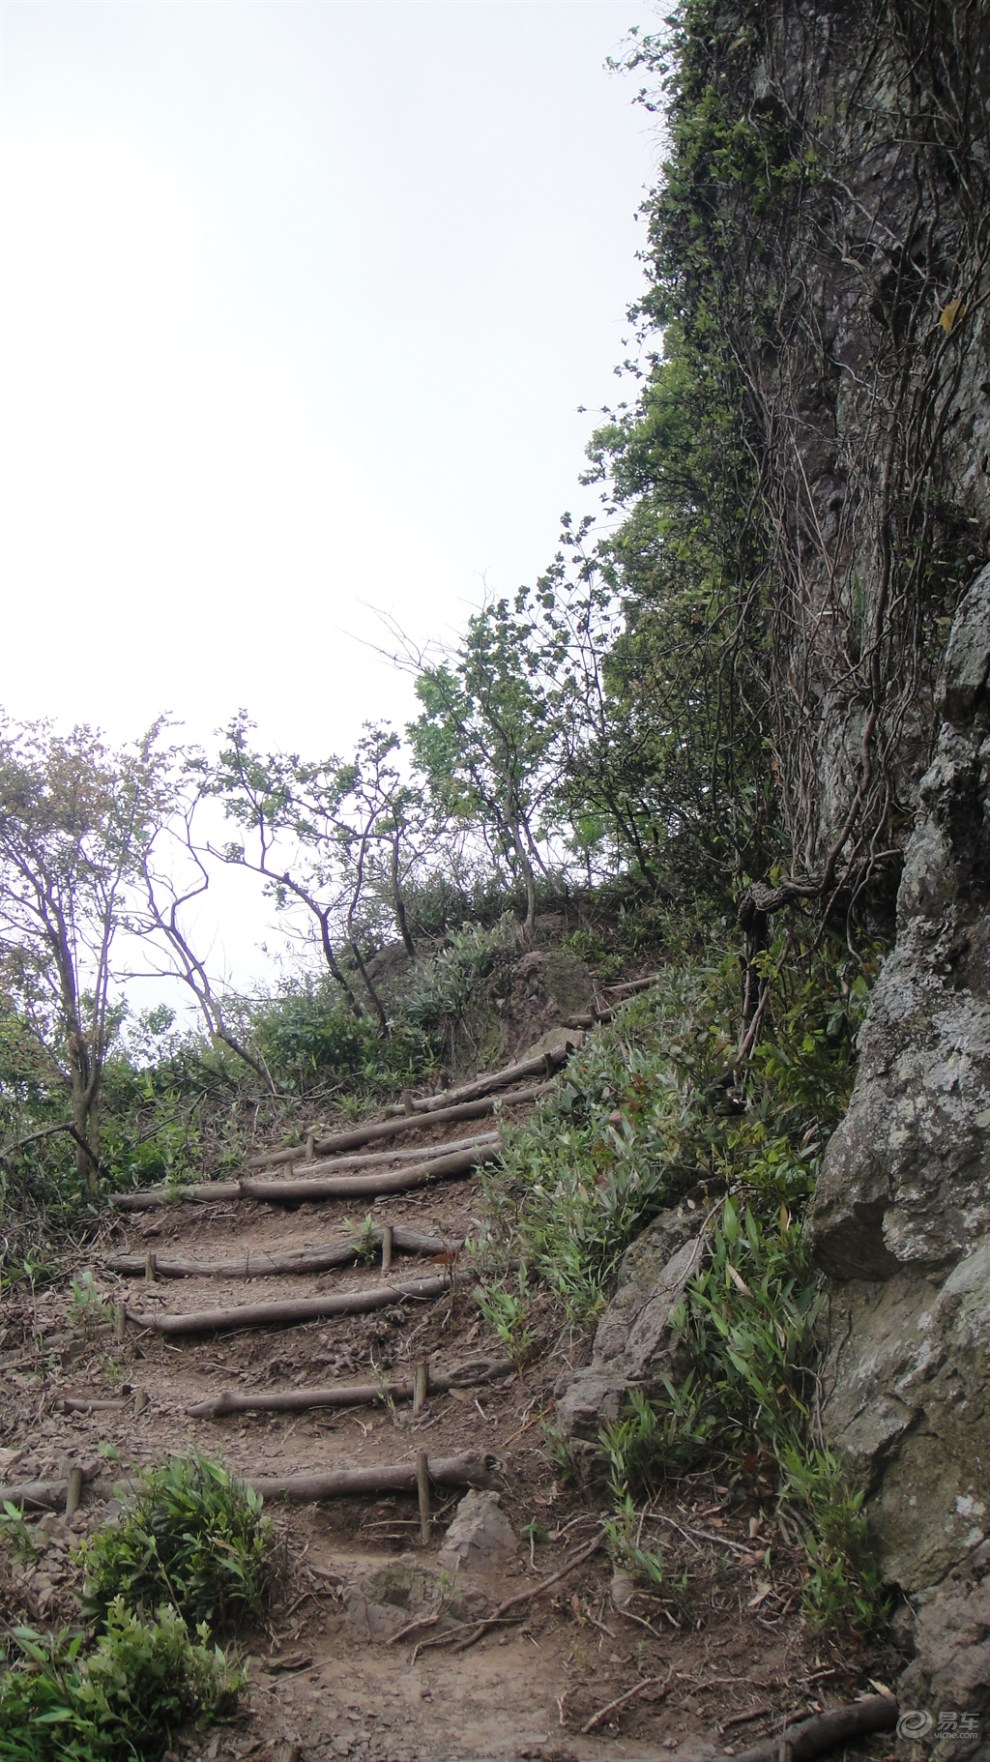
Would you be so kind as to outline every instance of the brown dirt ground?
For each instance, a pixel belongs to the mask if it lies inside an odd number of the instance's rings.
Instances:
[[[454,1649],[470,1628],[421,1626],[397,1642],[369,1636],[348,1610],[348,1588],[375,1568],[398,1561],[428,1568],[433,1598],[455,1599],[459,1587],[438,1570],[437,1550],[461,1494],[436,1493],[430,1544],[421,1544],[415,1496],[272,1505],[284,1541],[287,1567],[268,1630],[249,1645],[250,1698],[237,1720],[183,1746],[186,1757],[311,1762],[334,1756],[361,1762],[504,1762],[511,1758],[585,1762],[596,1757],[702,1759],[739,1751],[793,1718],[851,1698],[886,1664],[810,1633],[800,1613],[801,1551],[770,1502],[761,1503],[757,1466],[751,1486],[731,1489],[703,1476],[654,1509],[644,1526],[644,1546],[662,1541],[672,1590],[649,1590],[614,1579],[605,1549],[464,1650]],[[478,1314],[468,1271],[438,1300],[279,1328],[167,1337],[130,1323],[120,1343],[109,1326],[80,1317],[69,1283],[88,1264],[101,1291],[142,1311],[179,1311],[364,1287],[381,1279],[380,1269],[356,1266],[312,1276],[142,1281],[115,1277],[104,1266],[113,1251],[252,1256],[334,1240],[365,1215],[451,1239],[469,1233],[483,1213],[479,1180],[471,1177],[368,1203],[336,1200],[289,1209],[252,1201],[176,1205],[114,1218],[90,1258],[31,1301],[9,1298],[0,1321],[0,1480],[55,1478],[77,1463],[110,1479],[195,1448],[245,1475],[322,1471],[481,1448],[497,1457],[502,1506],[519,1540],[514,1556],[470,1587],[492,1606],[555,1572],[597,1533],[595,1501],[561,1484],[539,1422],[553,1413],[553,1383],[584,1343],[548,1333],[535,1360],[492,1383],[431,1398],[419,1418],[401,1405],[194,1420],[186,1407],[225,1390],[287,1389],[401,1371],[428,1354],[437,1366],[503,1351]],[[107,1518],[108,1506],[90,1492],[72,1520],[50,1512],[33,1523],[39,1553],[26,1566],[0,1541],[0,1618],[57,1625],[73,1615],[70,1542]],[[146,1392],[145,1408],[65,1414],[54,1409],[58,1396],[105,1398],[133,1389]],[[422,1276],[438,1269],[397,1255],[391,1279]],[[882,1756],[892,1747],[879,1739],[855,1753]],[[420,1610],[394,1608],[393,1632]],[[444,1139],[423,1127],[424,1150]],[[449,1127],[448,1140],[473,1128]]]

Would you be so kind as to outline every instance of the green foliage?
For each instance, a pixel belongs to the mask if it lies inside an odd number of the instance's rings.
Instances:
[[[514,1289],[508,1279],[490,1280],[483,1284],[478,1291],[478,1302],[483,1316],[499,1341],[514,1358],[523,1358],[533,1344],[533,1333],[527,1325],[529,1301],[525,1272],[521,1271],[517,1276]]]
[[[165,1755],[181,1728],[194,1720],[207,1723],[234,1710],[245,1679],[229,1668],[220,1649],[210,1647],[205,1628],[193,1640],[179,1614],[164,1605],[151,1620],[140,1618],[119,1598],[108,1606],[106,1628],[87,1655],[83,1635],[64,1633],[48,1639],[25,1627],[12,1630],[21,1659],[0,1675],[0,1762],[151,1762]]]
[[[369,1211],[357,1226],[348,1218],[343,1219],[343,1228],[353,1236],[356,1259],[366,1265],[373,1264],[377,1258],[381,1248],[381,1229]]]
[[[80,1557],[85,1574],[84,1603],[91,1615],[101,1614],[120,1596],[129,1608],[148,1615],[167,1600],[192,1626],[205,1621],[216,1631],[229,1631],[262,1618],[272,1582],[273,1562],[272,1525],[261,1513],[262,1500],[219,1465],[197,1454],[145,1472],[123,1515],[80,1546]]]
[[[85,1269],[79,1276],[71,1281],[69,1300],[67,1307],[67,1319],[71,1327],[84,1334],[91,1333],[112,1319],[112,1303],[105,1293],[100,1290],[90,1269]]]
[[[547,1285],[575,1321],[593,1316],[629,1242],[657,1211],[712,1174],[714,1153],[724,1133],[724,1123],[711,1118],[705,1085],[724,1057],[726,1041],[716,1022],[717,999],[729,1003],[719,971],[667,969],[656,989],[627,1006],[618,1025],[597,1034],[571,1062],[552,1099],[527,1126],[508,1133],[500,1167],[483,1179],[499,1239],[512,1259],[521,1257],[533,1285]]]
[[[674,1316],[671,1368],[653,1388],[634,1391],[622,1416],[598,1440],[615,1508],[610,1539],[617,1560],[659,1586],[663,1561],[638,1545],[635,1508],[677,1477],[712,1464],[742,1488],[769,1481],[801,1510],[807,1536],[806,1608],[813,1621],[871,1624],[880,1605],[858,1502],[814,1442],[812,1418],[820,1289],[801,1215],[815,1182],[821,1151],[845,1106],[854,1076],[855,1044],[877,951],[867,947],[858,961],[839,945],[807,946],[796,922],[764,955],[764,1034],[747,1069],[735,1071],[738,959],[693,959],[665,969],[654,988],[632,1002],[571,1061],[552,1101],[529,1126],[509,1135],[501,1166],[485,1177],[495,1227],[486,1247],[488,1319],[532,1332],[534,1298],[548,1289],[574,1322],[595,1316],[626,1247],[655,1213],[679,1201],[697,1212],[699,1239],[696,1264]]]
[[[551,697],[532,648],[526,623],[505,599],[490,602],[469,619],[467,632],[454,653],[422,667],[415,685],[424,712],[408,729],[413,755],[442,814],[479,825],[497,861],[527,887],[529,922],[535,911],[536,874],[546,866],[538,846],[538,817],[548,812],[554,788],[556,727]]]
[[[22,1507],[5,1498],[0,1515],[0,1534],[10,1545],[16,1557],[28,1563],[37,1555],[37,1548],[31,1527],[25,1520]]]
[[[492,929],[469,923],[453,933],[445,946],[427,967],[418,968],[413,974],[402,1001],[403,1016],[413,1025],[428,1031],[442,1030],[465,1011],[495,973],[519,952],[514,925],[501,919]]]
[[[869,1532],[864,1507],[864,1489],[851,1487],[848,1474],[833,1453],[803,1438],[780,1451],[784,1496],[805,1520],[808,1569],[801,1601],[811,1624],[825,1630],[845,1626],[869,1632],[881,1625],[887,1613],[887,1600]]]
[[[302,980],[286,984],[278,996],[254,1007],[251,1014],[252,1035],[279,1088],[301,1095],[344,1082],[377,1090],[399,1088],[420,1076],[433,1062],[427,1042],[414,1023],[395,1022],[384,1037],[368,1018],[358,1018],[342,1005],[333,982]]]
[[[125,921],[128,884],[137,873],[154,824],[172,802],[171,755],[157,751],[159,723],[136,748],[110,752],[92,728],[78,727],[62,738],[46,722],[19,726],[0,716],[0,998],[5,1016],[17,1015],[15,1058],[21,1065],[21,1084],[38,1080],[24,1066],[28,1043],[33,1039],[47,1069],[46,1086],[62,1096],[63,1112],[74,1128],[77,1171],[91,1193],[96,1191],[98,1110],[104,1065],[123,1018],[112,990],[111,954],[115,937]],[[8,1020],[5,1054],[12,1051]]]
[[[671,1578],[661,1550],[643,1547],[643,1517],[629,1493],[617,1497],[613,1513],[602,1520],[610,1554],[615,1564],[654,1593],[663,1593],[665,1600],[680,1601],[688,1587],[688,1572],[684,1572],[676,1578]]]

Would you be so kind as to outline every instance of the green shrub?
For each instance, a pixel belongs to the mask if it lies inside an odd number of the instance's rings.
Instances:
[[[220,1649],[209,1646],[204,1628],[193,1641],[179,1615],[164,1605],[153,1619],[144,1620],[127,1609],[121,1597],[108,1605],[106,1627],[86,1656],[83,1635],[64,1633],[49,1639],[23,1627],[12,1631],[22,1657],[0,1676],[0,1762],[154,1762],[168,1750],[178,1729],[192,1720],[208,1722],[232,1712],[244,1683],[243,1676],[229,1668]]]
[[[414,1025],[398,1020],[384,1037],[371,1017],[357,1018],[345,1007],[331,981],[300,981],[285,986],[279,995],[253,1007],[250,1019],[251,1035],[278,1088],[302,1095],[346,1080],[349,1090],[363,1086],[374,1092],[399,1088],[420,1076],[434,1062],[427,1041]]]
[[[261,1515],[262,1500],[221,1466],[198,1455],[173,1460],[142,1475],[131,1501],[120,1517],[81,1545],[79,1552],[84,1572],[84,1605],[91,1616],[101,1615],[119,1596],[132,1611],[148,1614],[167,1601],[193,1626],[206,1621],[215,1632],[234,1631],[245,1622],[261,1620],[269,1596],[273,1572],[272,1523]]]

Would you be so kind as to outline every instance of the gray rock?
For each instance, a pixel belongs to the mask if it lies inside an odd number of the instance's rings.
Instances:
[[[897,943],[877,982],[862,1034],[859,1069],[848,1113],[828,1147],[813,1208],[816,1255],[833,1280],[829,1345],[823,1380],[823,1427],[827,1441],[846,1455],[871,1489],[867,1507],[885,1574],[908,1600],[915,1657],[901,1688],[902,1706],[949,1708],[986,1727],[990,1717],[990,1135],[990,572],[986,568],[962,601],[948,646],[938,695],[944,718],[933,760],[924,778],[899,894]],[[939,1758],[973,1756],[977,1740],[949,1735],[935,1746]]]
[[[500,1496],[497,1492],[471,1490],[460,1502],[438,1556],[441,1566],[448,1570],[482,1573],[496,1569],[505,1558],[516,1551],[517,1540],[514,1530],[500,1507]]]
[[[564,1437],[595,1440],[604,1426],[616,1422],[631,1389],[656,1386],[671,1363],[670,1317],[698,1260],[698,1215],[680,1208],[662,1213],[628,1249],[621,1264],[616,1292],[597,1326],[590,1365],[564,1374],[556,1390],[556,1420]]]
[[[443,1592],[437,1574],[411,1560],[400,1558],[363,1575],[345,1588],[343,1596],[344,1609],[348,1619],[364,1638],[387,1639],[416,1617],[429,1615],[438,1605]]]

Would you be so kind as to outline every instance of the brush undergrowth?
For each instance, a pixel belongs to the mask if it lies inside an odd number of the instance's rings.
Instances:
[[[120,1517],[80,1545],[76,1557],[84,1573],[81,1626],[48,1636],[20,1626],[7,1635],[8,1668],[0,1672],[0,1762],[152,1762],[164,1755],[183,1726],[222,1719],[235,1709],[246,1679],[213,1638],[263,1617],[273,1578],[272,1525],[261,1514],[261,1501],[217,1464],[195,1455],[147,1472]]]
[[[272,1580],[273,1536],[271,1521],[262,1516],[262,1499],[214,1461],[197,1455],[175,1459],[144,1474],[122,1518],[102,1528],[79,1548],[84,1575],[84,1606],[93,1617],[103,1615],[117,1596],[123,1594],[130,1608],[146,1614],[167,1600],[192,1626],[206,1621],[214,1631],[232,1632],[248,1621],[262,1620]]]
[[[807,1556],[804,1604],[812,1624],[870,1629],[881,1617],[880,1584],[870,1558],[861,1494],[847,1485],[841,1466],[817,1439],[815,1421],[816,1324],[821,1299],[804,1220],[824,1145],[845,1109],[854,1074],[856,1033],[865,1009],[875,950],[854,959],[797,947],[793,930],[763,955],[761,978],[769,990],[762,1038],[742,1071],[734,1068],[739,1003],[737,955],[673,966],[573,1059],[554,1099],[533,1122],[510,1136],[501,1164],[486,1177],[493,1232],[486,1246],[482,1307],[505,1339],[526,1345],[535,1295],[550,1290],[570,1324],[586,1325],[600,1312],[626,1247],[658,1213],[677,1205],[698,1214],[698,1262],[672,1319],[669,1371],[649,1393],[634,1393],[625,1414],[598,1440],[614,1505],[608,1523],[612,1549],[633,1571],[655,1583],[663,1562],[639,1544],[639,1505],[678,1477],[706,1464],[751,1487],[756,1462],[768,1497],[787,1503],[804,1537]]]

